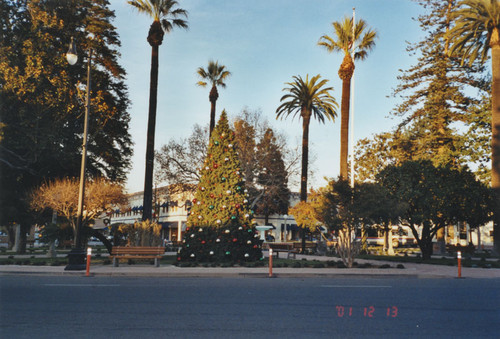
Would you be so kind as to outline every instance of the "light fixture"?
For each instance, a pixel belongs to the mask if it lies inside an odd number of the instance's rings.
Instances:
[[[67,60],[70,65],[74,65],[77,61],[78,60],[78,56],[76,50],[76,45],[74,41],[74,39],[72,36],[68,51],[66,55]]]

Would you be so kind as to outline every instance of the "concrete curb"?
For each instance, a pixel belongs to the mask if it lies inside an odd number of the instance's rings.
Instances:
[[[391,268],[354,268],[350,269],[344,268],[273,268],[273,276],[280,278],[351,278],[355,277],[386,278],[457,278],[457,267],[422,264],[405,264],[405,269]],[[95,265],[90,268],[90,277],[103,276],[143,277],[200,278],[230,277],[235,278],[269,278],[269,272],[267,267],[250,268],[240,267],[231,267],[227,268],[217,267],[213,268],[193,267],[182,268],[170,265],[157,267],[150,265],[123,265],[119,267],[113,267],[109,265]],[[63,266],[37,266],[5,265],[0,267],[0,275],[41,275],[64,276],[80,276],[85,277],[85,271],[65,271]],[[467,268],[462,270],[462,278],[500,278],[500,269]]]

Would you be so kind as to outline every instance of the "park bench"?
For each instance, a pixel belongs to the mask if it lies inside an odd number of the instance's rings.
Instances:
[[[287,260],[291,257],[295,258],[295,256],[298,251],[294,249],[294,248],[292,243],[264,243],[268,245],[266,247],[273,250],[273,255],[275,254],[278,259],[280,254],[278,253],[283,252],[287,253]]]
[[[305,251],[315,253],[317,249],[317,243],[311,242],[306,242],[305,245]],[[302,248],[302,242],[294,242],[293,245],[293,249],[297,251],[300,251]]]
[[[159,268],[159,261],[165,252],[165,247],[138,247],[118,246],[114,246],[110,256],[113,260],[113,266],[118,268],[120,259],[154,259],[154,265]]]

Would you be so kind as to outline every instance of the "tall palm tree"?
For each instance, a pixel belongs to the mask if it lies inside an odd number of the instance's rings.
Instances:
[[[363,60],[367,57],[368,53],[375,45],[376,32],[368,28],[365,20],[358,20],[353,29],[353,19],[346,17],[340,22],[333,22],[334,34],[334,38],[324,34],[319,40],[318,45],[325,47],[330,52],[344,52],[344,59],[339,69],[338,74],[342,82],[341,115],[341,144],[340,167],[340,175],[342,179],[348,180],[348,147],[349,125],[349,108],[351,80],[355,69],[354,60]]]
[[[500,0],[464,0],[459,3],[459,9],[455,12],[454,17],[456,24],[454,28],[450,31],[450,37],[453,43],[450,49],[450,53],[459,55],[463,62],[467,61],[471,64],[476,61],[483,63],[488,59],[488,52],[491,48],[492,80],[491,98],[492,108],[492,175],[491,184],[495,194],[494,227],[494,249],[496,253],[500,253]]]
[[[324,124],[325,117],[329,120],[334,120],[337,115],[336,109],[339,107],[333,95],[332,97],[329,91],[333,91],[333,87],[324,87],[328,80],[324,79],[320,80],[319,74],[309,79],[307,74],[305,81],[299,76],[293,76],[294,82],[285,83],[290,86],[282,90],[289,92],[279,100],[283,103],[276,109],[277,118],[282,118],[291,114],[295,117],[298,113],[302,119],[302,163],[301,176],[300,201],[307,202],[308,153],[309,133],[309,128],[311,117],[315,118]],[[305,252],[305,228],[302,228],[302,252]]]
[[[151,220],[152,216],[153,180],[154,156],[154,146],[157,103],[158,75],[158,63],[159,47],[162,43],[165,32],[169,32],[175,27],[187,28],[187,22],[179,17],[187,18],[187,13],[184,9],[176,8],[178,4],[176,0],[132,0],[127,2],[139,11],[153,18],[153,23],[151,24],[147,39],[152,48],[150,79],[150,90],[147,137],[145,176],[142,220]]]
[[[215,126],[216,103],[218,96],[217,85],[223,88],[227,87],[224,81],[232,74],[228,71],[227,71],[224,65],[219,65],[217,61],[210,60],[206,69],[199,67],[197,73],[202,80],[197,83],[200,86],[205,87],[208,81],[212,86],[209,96],[209,101],[211,102],[210,125],[209,132],[210,136]]]

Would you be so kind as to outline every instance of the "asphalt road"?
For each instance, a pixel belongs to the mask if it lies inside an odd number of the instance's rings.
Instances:
[[[500,331],[500,279],[426,279],[404,278],[251,278],[157,278],[48,276],[15,275],[0,277],[0,338],[260,338],[358,338],[363,337],[408,338],[438,337],[443,338],[498,338]]]

